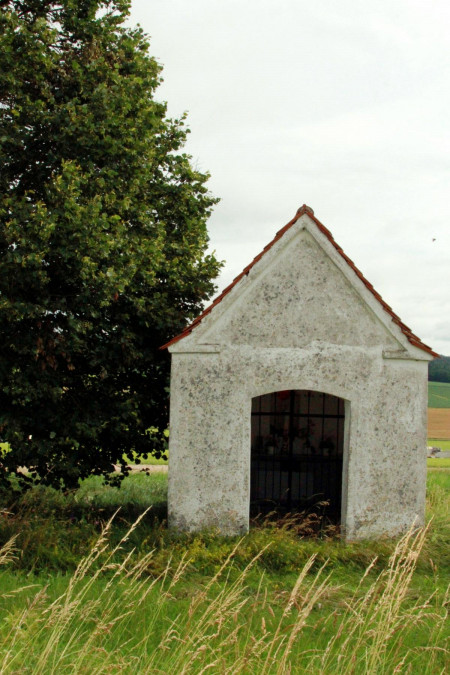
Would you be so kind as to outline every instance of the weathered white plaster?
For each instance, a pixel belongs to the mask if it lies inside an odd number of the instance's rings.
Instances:
[[[195,329],[192,333],[170,347],[172,358],[169,490],[169,520],[172,527],[189,530],[214,527],[231,534],[247,530],[249,519],[251,398],[278,390],[303,389],[319,391],[342,397],[346,402],[342,511],[342,525],[348,538],[361,538],[395,534],[424,519],[426,434],[427,364],[431,357],[421,349],[412,346],[390,316],[309,217],[305,213]]]

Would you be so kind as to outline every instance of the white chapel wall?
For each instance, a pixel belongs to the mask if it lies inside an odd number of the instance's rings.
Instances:
[[[408,353],[395,332],[390,331],[364,301],[327,252],[299,223],[276,250],[269,251],[264,265],[232,291],[236,296],[225,301],[187,337],[172,347],[169,495],[169,525],[191,531],[211,526],[231,535],[247,530],[249,522],[251,398],[262,394],[286,389],[308,389],[336,395],[346,400],[347,446],[344,451],[344,473],[342,525],[348,538],[363,538],[396,533],[424,520],[427,355],[414,348]]]

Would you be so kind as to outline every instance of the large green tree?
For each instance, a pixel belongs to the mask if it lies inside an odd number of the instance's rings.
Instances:
[[[195,170],[181,149],[186,139],[184,120],[168,120],[165,104],[155,100],[154,93],[160,81],[160,65],[148,54],[149,44],[141,29],[125,27],[130,5],[126,0],[0,0],[0,440],[8,443],[11,450],[0,459],[0,476],[26,465],[46,484],[74,486],[79,478],[94,473],[107,475],[126,451],[162,453],[165,445],[158,431],[167,425],[168,359],[158,348],[201,310],[203,301],[211,296],[220,263],[206,252],[208,241],[206,223],[215,201],[205,186],[208,176]]]

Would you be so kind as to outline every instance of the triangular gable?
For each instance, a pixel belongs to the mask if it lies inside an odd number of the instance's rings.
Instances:
[[[281,229],[277,233],[274,238],[233,281],[198,317],[177,336],[167,343],[161,349],[168,348],[189,335],[231,292],[240,292],[234,290],[241,280],[248,275],[250,271],[267,253],[293,226],[302,216],[307,215],[309,219],[326,239],[330,243],[345,262],[348,270],[357,277],[376,300],[379,306],[386,314],[384,323],[391,321],[397,326],[412,346],[422,350],[432,357],[438,356],[431,348],[423,343],[401,320],[393,311],[391,307],[386,303],[343,250],[335,241],[329,230],[315,217],[312,209],[304,204],[297,212],[294,218]]]

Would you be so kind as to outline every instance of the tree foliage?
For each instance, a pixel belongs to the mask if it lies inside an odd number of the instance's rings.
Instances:
[[[31,467],[44,483],[71,486],[90,473],[108,474],[126,451],[163,453],[164,438],[154,431],[167,426],[168,357],[158,349],[201,310],[203,301],[212,294],[220,263],[206,252],[208,241],[206,223],[215,200],[206,189],[207,175],[194,170],[187,155],[181,151],[187,132],[183,120],[169,120],[165,105],[153,97],[160,80],[160,65],[148,54],[149,44],[141,29],[124,26],[130,7],[126,0],[0,0],[0,337],[0,438],[11,447],[0,462],[3,475],[22,466]]]
[[[430,381],[441,382],[445,382],[450,383],[450,357],[442,355],[439,358],[429,362],[428,379]]]

